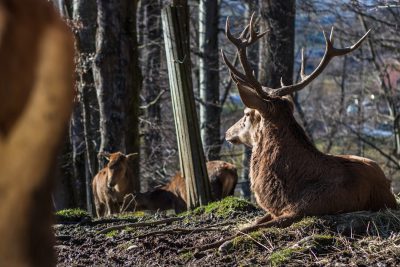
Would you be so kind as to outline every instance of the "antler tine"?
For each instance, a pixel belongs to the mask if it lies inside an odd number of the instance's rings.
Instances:
[[[239,78],[240,80],[245,81],[246,81],[247,77],[246,78],[245,74],[244,74],[237,70],[227,58],[223,50],[221,48],[221,52],[224,63],[226,64],[232,74]]]
[[[228,16],[226,21],[225,30],[226,35],[229,41],[231,41],[237,48],[241,47],[242,42],[241,41],[240,39],[236,38],[231,34],[229,20],[229,16]],[[246,31],[246,30],[247,29],[243,30]]]
[[[301,51],[301,67],[300,72],[301,80],[303,80],[307,77],[305,73],[305,68],[304,53],[304,48],[302,48]]]
[[[324,30],[323,33],[325,40],[326,46],[324,55],[319,64],[316,68],[310,75],[306,76],[304,72],[304,56],[302,56],[302,77],[303,73],[305,78],[303,78],[299,83],[292,85],[286,86],[282,86],[275,90],[267,87],[263,87],[263,89],[269,91],[269,96],[282,96],[290,94],[294,92],[302,89],[306,86],[317,77],[318,77],[328,64],[333,57],[345,55],[353,51],[358,48],[368,35],[370,30],[354,44],[350,47],[342,48],[341,49],[333,47],[333,28],[332,28],[329,39],[326,34]]]

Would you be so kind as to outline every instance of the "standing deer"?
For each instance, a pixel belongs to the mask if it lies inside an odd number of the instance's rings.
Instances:
[[[92,187],[97,216],[99,217],[112,215],[119,212],[120,206],[124,199],[125,195],[133,193],[134,189],[133,182],[133,172],[129,164],[130,159],[137,157],[138,153],[133,153],[126,155],[120,152],[110,153],[106,152],[102,152],[98,155],[105,157],[108,161],[107,165],[97,173],[92,182]]]
[[[226,132],[226,140],[234,144],[244,144],[252,148],[252,153],[250,170],[251,186],[257,202],[268,214],[255,222],[253,227],[246,228],[250,230],[261,227],[273,226],[286,227],[303,216],[333,214],[365,210],[375,211],[388,208],[395,209],[397,205],[390,188],[390,183],[377,163],[369,159],[352,155],[331,155],[320,152],[309,139],[302,128],[295,119],[293,113],[293,103],[286,98],[291,94],[304,88],[322,72],[333,57],[345,55],[357,49],[368,35],[369,31],[357,42],[350,47],[341,49],[333,47],[333,28],[329,38],[324,34],[326,45],[324,56],[315,70],[309,75],[304,74],[304,57],[301,66],[301,82],[291,85],[284,85],[281,78],[281,87],[276,89],[269,88],[261,85],[254,75],[247,58],[246,51],[247,47],[253,44],[266,33],[256,33],[254,27],[254,13],[249,24],[237,39],[230,33],[229,18],[226,22],[226,36],[236,47],[240,62],[244,73],[236,69],[228,60],[223,51],[222,56],[231,73],[231,77],[236,84],[242,100],[246,107],[243,117]]]

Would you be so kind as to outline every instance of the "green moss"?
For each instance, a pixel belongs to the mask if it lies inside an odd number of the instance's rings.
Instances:
[[[301,221],[294,223],[290,226],[291,229],[306,228],[314,225],[318,222],[318,218],[316,217],[306,217],[301,220]]]
[[[90,218],[90,216],[87,211],[85,211],[81,209],[66,209],[55,212],[55,214],[57,222],[78,222],[85,218]]]
[[[124,213],[117,215],[117,218],[122,219],[133,219],[142,218],[146,216],[146,213],[143,211],[138,211],[134,212]]]
[[[256,207],[251,203],[243,199],[235,197],[230,196],[225,198],[220,201],[214,202],[209,203],[208,205],[199,207],[194,210],[190,214],[196,215],[207,214],[212,214],[218,217],[226,218],[238,212],[242,212],[255,211]]]
[[[118,233],[118,231],[117,230],[113,230],[105,234],[106,236],[106,237],[110,238],[115,237]]]
[[[193,252],[185,252],[187,253],[183,253],[178,256],[182,259],[182,260],[186,262],[187,261],[193,258],[194,256]]]
[[[281,265],[291,259],[294,254],[299,252],[303,249],[299,248],[286,248],[274,252],[270,255],[269,259],[272,266],[277,266]]]

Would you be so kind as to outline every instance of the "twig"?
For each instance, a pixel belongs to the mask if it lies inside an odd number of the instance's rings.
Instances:
[[[197,253],[200,252],[219,247],[224,247],[230,243],[232,243],[232,240],[246,233],[252,232],[259,229],[264,228],[276,227],[279,228],[284,228],[301,219],[301,217],[297,216],[284,216],[286,217],[277,218],[267,222],[259,224],[249,226],[239,230],[237,233],[230,236],[219,241],[212,243],[204,245],[181,250],[180,252],[183,253],[193,250]]]
[[[185,218],[183,217],[171,217],[173,218],[169,218],[156,221],[148,222],[130,223],[121,225],[113,226],[106,228],[98,232],[100,234],[105,234],[111,231],[116,230],[121,230],[127,227],[140,227],[156,225],[165,224],[177,221],[183,220]]]
[[[218,231],[221,229],[215,228],[173,228],[175,229],[160,230],[147,233],[136,236],[136,238],[141,238],[154,235],[167,234],[175,234],[177,233],[182,234],[186,233],[188,234],[201,232],[214,231]]]
[[[141,109],[147,109],[158,102],[161,97],[166,91],[167,90],[162,90],[155,98],[155,99],[145,105],[138,107]]]

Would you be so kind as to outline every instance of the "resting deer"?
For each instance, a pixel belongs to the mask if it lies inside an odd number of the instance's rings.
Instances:
[[[326,46],[324,55],[319,65],[309,76],[304,74],[304,57],[302,57],[301,72],[301,82],[291,85],[284,85],[281,78],[281,87],[276,89],[269,88],[261,85],[254,75],[247,58],[246,48],[262,37],[265,33],[256,33],[254,26],[254,13],[249,23],[237,39],[231,34],[229,24],[229,17],[226,22],[226,37],[236,46],[243,73],[236,69],[222,52],[223,59],[230,71],[231,77],[236,84],[241,98],[246,107],[243,117],[226,132],[226,140],[234,144],[244,144],[252,148],[250,167],[251,188],[260,207],[267,212],[265,216],[255,221],[252,226],[241,229],[241,232],[249,232],[261,227],[286,227],[303,217],[309,215],[317,215],[334,214],[364,210],[370,210],[375,211],[388,208],[395,209],[397,205],[390,188],[390,182],[376,162],[366,158],[350,155],[331,155],[320,152],[309,139],[302,128],[295,119],[293,113],[293,103],[286,97],[291,94],[302,89],[318,76],[324,69],[333,57],[345,55],[357,49],[368,35],[369,31],[357,42],[350,47],[340,49],[333,47],[333,29],[328,39],[324,31]],[[237,234],[220,241],[202,246],[196,249],[206,250],[220,245],[231,240],[239,234]]]
[[[184,212],[187,208],[187,194],[185,180],[179,171],[171,180],[169,183],[161,187],[145,193],[136,193],[133,195],[134,199],[131,206],[129,206],[127,210],[163,210],[174,209],[176,213]],[[234,190],[236,186],[238,178],[236,167],[230,163],[222,161],[209,161],[207,164],[207,171],[209,176],[213,200],[219,200],[223,198],[234,194]]]
[[[128,161],[134,158],[138,155],[138,153],[134,153],[126,155],[120,152],[110,153],[102,152],[98,155],[105,157],[108,161],[107,166],[100,170],[93,179],[92,183],[92,187],[96,211],[98,217],[107,216],[119,212],[120,206],[124,199],[125,195],[133,193],[134,188],[131,168]]]
[[[254,224],[275,225],[283,227],[290,225],[294,221],[306,215],[316,215],[333,214],[365,210],[375,211],[388,208],[395,209],[397,205],[390,187],[390,183],[377,163],[369,159],[352,155],[333,155],[325,154],[317,150],[293,116],[293,105],[286,97],[293,93],[302,89],[317,77],[324,69],[332,58],[345,55],[357,49],[368,35],[369,31],[357,42],[350,47],[341,49],[333,47],[333,28],[329,38],[324,34],[326,45],[324,56],[315,70],[309,75],[304,74],[304,57],[301,66],[301,82],[291,85],[284,85],[281,81],[281,87],[276,89],[269,88],[261,85],[254,75],[246,56],[246,48],[262,37],[266,33],[257,33],[254,29],[254,13],[249,24],[237,39],[231,35],[228,18],[226,24],[226,36],[236,47],[244,74],[236,69],[228,60],[222,51],[222,56],[231,73],[231,77],[237,85],[240,96],[246,107],[243,117],[226,132],[226,140],[235,144],[244,144],[252,148],[252,153],[250,169],[251,185],[257,202],[268,214]]]

